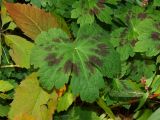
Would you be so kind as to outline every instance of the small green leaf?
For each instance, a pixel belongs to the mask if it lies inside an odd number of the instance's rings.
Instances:
[[[160,75],[156,75],[151,85],[152,90],[150,91],[155,92],[157,90],[160,85]]]
[[[64,119],[68,120],[100,120],[99,116],[93,111],[84,109],[85,108],[75,107],[68,113],[70,114],[66,116],[69,116]]]
[[[133,57],[135,53],[134,52],[132,46],[130,44],[126,44],[124,45],[116,48],[118,49],[116,49],[117,51],[120,55],[122,61],[123,61],[127,60],[130,56]]]
[[[121,0],[106,0],[105,4],[106,3],[116,5],[117,5],[117,3]]]
[[[154,0],[153,5],[154,6],[160,6],[160,1],[158,0]]]
[[[140,87],[139,85],[134,82],[130,80],[121,80],[115,79],[114,81],[113,79],[112,87],[109,93],[110,96],[116,98],[129,98],[136,97],[140,97],[144,94],[143,93],[140,89],[139,87]]]
[[[146,55],[149,56],[155,56],[160,52],[158,51],[160,50],[156,49],[156,43],[154,41],[148,40],[142,40],[138,41],[135,45],[134,50],[134,52],[140,52],[145,53],[146,51]]]
[[[140,100],[139,104],[135,111],[139,110],[145,103],[149,95],[149,92],[147,92],[143,94],[143,96]]]
[[[147,120],[150,115],[152,114],[152,110],[150,109],[143,109],[138,111],[134,114],[133,118],[134,116],[134,119],[139,120]]]
[[[73,103],[74,99],[74,97],[72,93],[68,92],[66,93],[61,97],[59,98],[57,107],[57,111],[60,112],[68,109],[71,104]]]
[[[3,117],[7,116],[10,108],[10,106],[8,105],[5,106],[0,104],[0,116]]]
[[[5,92],[10,90],[14,88],[14,86],[10,83],[7,81],[0,80],[0,92]]]
[[[99,20],[106,23],[107,24],[111,24],[112,22],[111,23],[112,18],[111,15],[113,12],[111,8],[107,6],[105,6],[105,8],[101,10],[100,11],[100,12],[96,15]]]
[[[115,116],[112,111],[101,98],[97,101],[97,103],[106,113],[107,114],[108,114],[110,118],[115,119]]]

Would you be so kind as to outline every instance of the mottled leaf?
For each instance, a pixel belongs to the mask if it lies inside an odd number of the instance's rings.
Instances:
[[[54,86],[57,88],[61,88],[66,83],[68,83],[69,78],[70,74],[72,77],[71,84],[72,92],[76,95],[80,94],[81,99],[84,100],[92,102],[93,101],[99,96],[99,89],[103,87],[104,83],[103,79],[102,74],[99,70],[104,64],[103,58],[107,57],[108,52],[110,52],[110,44],[108,44],[106,40],[105,42],[104,32],[100,27],[92,25],[84,25],[79,31],[76,40],[73,42],[70,41],[68,36],[66,33],[59,29],[51,29],[47,32],[43,32],[37,37],[36,41],[36,45],[33,49],[31,60],[34,65],[34,66],[39,68],[38,74],[40,77],[40,82],[43,87],[49,90],[51,90]]]

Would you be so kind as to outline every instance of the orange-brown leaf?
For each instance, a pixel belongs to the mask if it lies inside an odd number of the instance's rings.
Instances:
[[[29,37],[34,40],[35,40],[36,36],[42,32],[40,31],[46,31],[50,28],[57,27],[59,26],[57,21],[56,17],[54,17],[49,13],[47,13],[41,9],[38,8],[29,4],[10,3],[9,3],[5,3],[6,7],[8,12],[12,18],[16,23],[19,28]]]
[[[14,120],[36,120],[34,117],[26,113],[22,114],[21,114],[17,116],[15,116]]]

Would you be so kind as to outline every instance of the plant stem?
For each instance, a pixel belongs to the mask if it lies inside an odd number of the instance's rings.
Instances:
[[[112,111],[107,105],[101,97],[100,99],[98,99],[97,103],[106,113],[106,115],[107,113],[109,117],[115,120],[115,116]]]

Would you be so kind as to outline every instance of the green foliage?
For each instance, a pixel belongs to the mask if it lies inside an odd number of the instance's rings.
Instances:
[[[3,106],[4,105],[0,105],[0,116],[2,117],[7,116],[8,113],[10,108],[9,105]]]
[[[10,83],[7,81],[0,80],[0,92],[5,92],[10,90],[14,88],[14,86]]]
[[[73,94],[69,92],[66,92],[59,100],[57,106],[57,112],[60,112],[68,109],[71,104],[73,103],[74,99]]]
[[[9,2],[0,1],[1,8],[0,13],[1,17],[0,22],[0,119],[27,120],[51,120],[54,113],[54,119],[59,120],[107,120],[114,119],[119,120],[123,119],[152,120],[150,119],[158,120],[160,92],[160,70],[159,66],[160,60],[160,4],[159,0],[24,0],[16,4],[17,0],[6,0]],[[125,110],[129,111],[127,116]],[[114,112],[111,111],[114,107]]]
[[[100,117],[94,112],[90,110],[87,110],[79,107],[75,107],[71,109],[67,115],[57,116],[56,115],[54,119],[57,120],[61,119],[64,120],[100,120]]]
[[[112,23],[111,22],[111,19],[112,9],[109,7],[105,5],[105,1],[90,0],[84,1],[86,0],[78,0],[80,1],[76,1],[73,5],[73,10],[71,12],[71,18],[78,18],[77,21],[77,23],[81,25],[86,24],[90,24],[94,23],[95,19],[94,15],[95,16],[99,19],[99,20],[108,24]]]
[[[59,29],[51,29],[47,32],[44,32],[39,35],[36,40],[36,45],[33,50],[32,58],[32,62],[35,66],[40,68],[38,72],[40,77],[40,83],[45,89],[50,90],[55,86],[57,88],[61,88],[64,84],[68,82],[70,76],[72,77],[71,82],[71,89],[75,95],[80,94],[81,99],[90,102],[92,102],[99,97],[99,89],[104,86],[103,76],[102,72],[111,75],[108,77],[113,77],[114,73],[120,70],[116,70],[111,74],[109,70],[110,67],[108,63],[114,59],[106,54],[115,54],[118,59],[116,52],[115,53],[111,51],[112,49],[111,45],[105,41],[105,37],[103,31],[98,26],[84,25],[78,32],[76,40],[72,42],[69,38],[66,33]],[[84,33],[86,27],[88,31]],[[49,74],[51,75],[49,79],[47,79]],[[119,60],[114,60],[119,62]],[[79,84],[79,86],[76,85]]]
[[[159,108],[147,119],[150,120],[154,120],[152,119],[156,120],[159,120],[160,118],[159,113],[160,115],[160,108]]]

